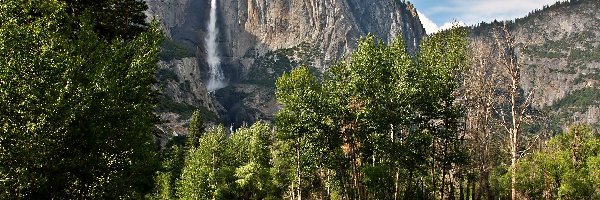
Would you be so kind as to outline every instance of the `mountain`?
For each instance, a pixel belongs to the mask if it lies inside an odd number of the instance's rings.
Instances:
[[[238,127],[245,123],[251,123],[259,119],[272,120],[278,106],[275,100],[275,81],[282,73],[300,65],[307,65],[319,70],[349,54],[354,48],[358,39],[370,33],[388,42],[402,34],[411,51],[415,51],[425,32],[414,7],[409,3],[398,0],[375,0],[371,1],[357,0],[225,0],[217,1],[217,27],[219,31],[217,39],[222,68],[228,83],[228,87],[209,93],[204,84],[208,77],[208,67],[206,63],[205,39],[210,6],[209,0],[146,0],[149,7],[146,15],[160,21],[167,38],[162,46],[160,69],[157,75],[160,82],[157,86],[163,93],[158,111],[165,124],[160,128],[178,133],[186,132],[185,124],[193,109],[201,109],[206,120]]]
[[[599,86],[600,78],[600,0],[573,0],[566,2],[560,2],[542,9],[533,11],[525,17],[514,20],[508,24],[515,39],[519,57],[518,59],[524,66],[521,70],[522,79],[521,84],[523,91],[527,93],[533,90],[533,107],[537,110],[542,111],[542,119],[554,129],[558,131],[573,123],[585,123],[600,128],[600,90]],[[503,26],[498,22],[480,24],[472,28],[470,40],[486,40],[491,43],[493,36],[493,28]]]
[[[205,39],[210,7],[209,0],[146,0],[150,8],[146,14],[161,21],[167,37],[164,43],[158,75],[162,95],[158,113],[165,122],[161,128],[178,134],[186,132],[186,123],[193,110],[199,109],[203,112],[205,120],[237,127],[260,119],[271,120],[278,109],[274,93],[274,82],[279,75],[300,65],[308,65],[320,70],[351,52],[360,37],[370,33],[389,41],[400,35],[404,36],[409,49],[416,50],[425,32],[413,6],[409,3],[397,0],[364,1],[358,0],[296,0],[253,1],[225,0],[217,2],[218,47],[228,86],[215,92],[208,92],[204,84],[208,77],[208,67],[206,61]],[[541,113],[543,122],[555,130],[559,130],[572,123],[589,123],[599,127],[600,75],[600,19],[598,0],[571,0],[533,11],[527,16],[509,22],[509,26],[516,40],[519,60],[523,65],[521,86],[525,93],[533,90],[533,107]],[[471,28],[470,39],[493,43],[493,28],[501,26],[500,22],[480,23]]]

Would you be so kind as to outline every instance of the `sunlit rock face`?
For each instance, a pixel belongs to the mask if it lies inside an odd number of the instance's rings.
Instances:
[[[404,35],[407,43],[412,50],[423,36],[424,32],[415,10],[412,6],[397,1],[383,0],[366,1],[362,0],[277,0],[265,1],[247,0],[233,1],[221,1],[225,10],[223,17],[231,47],[233,55],[244,55],[250,49],[254,48],[265,51],[293,47],[305,42],[316,44],[323,51],[322,61],[328,61],[337,59],[351,51],[360,37],[370,33],[378,36],[386,41],[390,41],[400,35]],[[247,38],[239,38],[244,41],[235,39],[240,35],[247,35]],[[254,39],[255,43],[245,43]]]
[[[308,65],[323,70],[330,64],[346,56],[354,49],[359,38],[370,33],[387,42],[402,35],[410,51],[416,50],[425,33],[416,11],[412,5],[399,0],[221,0],[217,0],[217,14],[216,27],[219,31],[216,38],[221,65],[228,86],[206,95],[195,95],[202,104],[191,101],[180,101],[193,107],[201,107],[209,105],[208,110],[218,115],[216,122],[236,127],[245,123],[250,124],[257,120],[273,120],[273,115],[278,109],[274,93],[274,82],[279,75],[300,65]],[[149,6],[148,16],[160,21],[168,39],[186,49],[195,57],[197,70],[177,80],[177,85],[185,86],[188,81],[192,86],[205,87],[209,79],[209,69],[205,39],[208,33],[207,24],[210,14],[210,0],[146,0]],[[164,96],[180,96],[188,91],[177,91],[173,89],[164,92]],[[177,119],[185,125],[185,115]],[[177,60],[183,58],[168,58]]]
[[[535,120],[542,121],[556,130],[564,129],[573,124],[580,123],[593,125],[596,129],[600,130],[600,111],[599,107],[600,97],[600,29],[600,5],[595,1],[572,1],[558,4],[535,11],[526,17],[515,20],[509,25],[515,40],[519,63],[523,66],[520,71],[522,79],[521,84],[524,93],[528,95],[532,90],[533,107],[541,112],[540,118]],[[496,24],[484,24],[474,27],[470,36],[470,40],[487,40],[489,44],[493,43],[493,28],[503,25],[500,22]]]

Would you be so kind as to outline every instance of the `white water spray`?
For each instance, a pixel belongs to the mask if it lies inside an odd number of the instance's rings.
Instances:
[[[210,17],[208,27],[208,34],[205,40],[206,47],[207,51],[207,60],[210,70],[210,75],[209,80],[207,86],[207,90],[210,92],[223,88],[226,86],[224,79],[223,73],[220,67],[220,58],[218,57],[217,46],[217,42],[216,42],[218,31],[216,25],[216,6],[217,8],[216,0],[211,0],[211,4]]]

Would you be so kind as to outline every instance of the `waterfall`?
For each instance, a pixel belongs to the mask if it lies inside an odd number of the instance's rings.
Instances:
[[[218,30],[216,26],[216,9],[217,5],[216,0],[211,0],[211,4],[210,17],[208,24],[208,34],[205,39],[205,41],[207,52],[207,61],[209,66],[210,72],[209,80],[207,86],[207,90],[210,92],[223,88],[226,86],[224,79],[223,73],[220,67],[220,59],[218,55],[217,46],[217,38]]]

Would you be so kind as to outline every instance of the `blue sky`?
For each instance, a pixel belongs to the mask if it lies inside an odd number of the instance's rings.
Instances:
[[[545,5],[549,5],[553,4],[558,0],[408,0],[415,6],[419,13],[421,21],[428,33],[436,32],[437,30],[449,27],[453,21],[457,20],[460,24],[471,25],[483,22],[489,22],[495,19],[499,20],[512,19],[525,16],[531,11],[535,9],[540,9]]]

